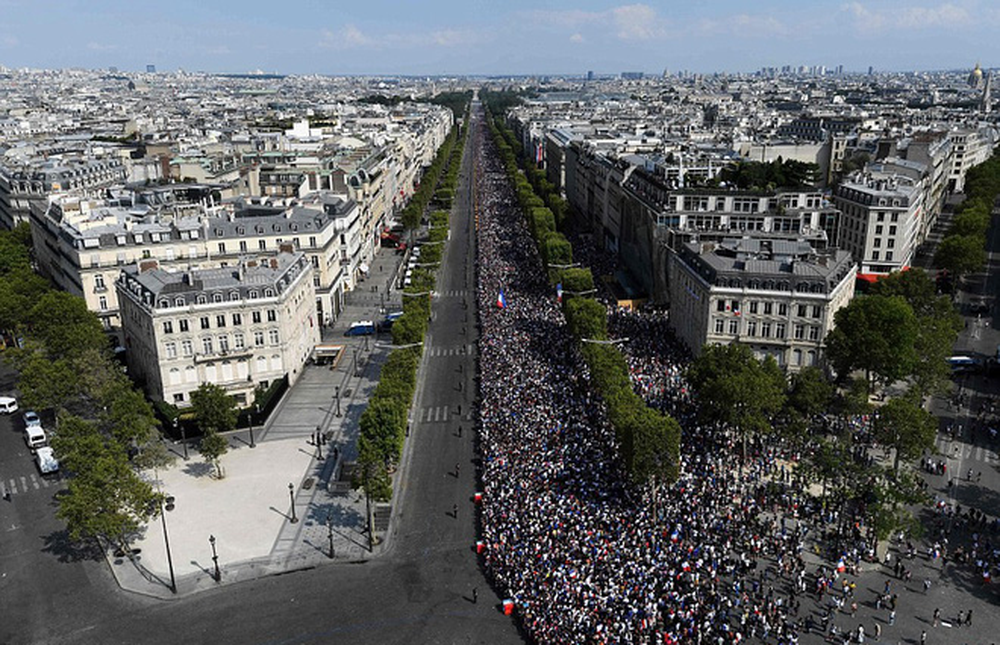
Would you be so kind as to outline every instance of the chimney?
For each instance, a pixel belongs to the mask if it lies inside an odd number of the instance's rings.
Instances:
[[[270,261],[270,266],[273,270],[278,268],[278,260],[275,258],[271,258]]]
[[[294,253],[294,245],[291,243],[280,243],[279,246],[279,253],[290,253],[288,254]]]
[[[159,268],[158,260],[153,259],[145,260],[139,262],[139,273],[143,273],[151,270]]]

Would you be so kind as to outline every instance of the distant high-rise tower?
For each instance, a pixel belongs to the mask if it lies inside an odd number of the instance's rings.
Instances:
[[[868,70],[868,74],[869,76],[873,75],[874,71],[874,70],[873,66],[869,66]]]
[[[592,70],[588,70],[586,75],[586,79],[589,81],[593,81],[594,79],[594,73]]]
[[[147,64],[146,67],[146,72],[149,73],[156,73],[156,66],[153,64]]]
[[[992,73],[986,73],[984,81],[980,107],[983,114],[988,115],[992,110],[991,85],[992,77]]]

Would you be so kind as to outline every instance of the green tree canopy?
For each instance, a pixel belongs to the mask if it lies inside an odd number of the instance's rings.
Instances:
[[[224,389],[217,385],[210,383],[204,383],[191,393],[191,407],[196,418],[199,429],[204,433],[214,430],[221,433],[235,429],[238,415],[234,399],[228,395]]]
[[[735,343],[727,345],[706,345],[688,369],[688,379],[697,392],[701,403],[699,407],[702,417],[705,421],[717,423],[736,429],[745,441],[748,435],[769,432],[771,428],[771,419],[784,405],[786,387],[785,378],[773,358],[769,357],[763,361],[757,359],[746,345]]]
[[[42,344],[50,358],[70,358],[81,354],[89,350],[104,350],[107,346],[107,339],[97,317],[87,309],[86,302],[81,298],[61,291],[49,291],[42,296],[30,311],[30,327],[33,338]]]
[[[898,474],[901,459],[912,460],[918,458],[926,451],[933,450],[937,427],[937,422],[934,416],[909,397],[895,397],[877,410],[874,421],[875,436],[879,442],[893,449],[895,453],[893,467]]]
[[[935,266],[944,269],[957,276],[961,276],[978,271],[983,265],[985,261],[985,241],[983,237],[978,235],[948,235],[942,241],[938,247],[934,260]]]
[[[887,385],[911,373],[917,360],[915,345],[918,334],[917,321],[912,309],[905,299],[899,296],[866,295],[857,297],[835,314],[835,327],[827,336],[827,356],[840,378],[845,378],[855,370],[863,370],[870,389],[877,383]]]
[[[228,441],[216,430],[214,426],[209,426],[205,431],[199,443],[199,450],[205,460],[215,467],[216,473],[216,477],[221,480],[224,476],[224,472],[221,465],[221,457],[225,455],[229,449]]]

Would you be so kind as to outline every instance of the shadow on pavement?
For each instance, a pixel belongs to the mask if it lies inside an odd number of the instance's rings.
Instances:
[[[66,563],[75,563],[83,561],[98,561],[104,557],[103,551],[95,541],[91,540],[76,542],[70,538],[68,531],[64,529],[49,534],[43,537],[44,543],[42,551],[56,556],[59,562]]]
[[[215,471],[215,467],[211,464],[206,462],[189,462],[183,466],[183,472],[186,474],[197,478],[208,477],[212,476]]]

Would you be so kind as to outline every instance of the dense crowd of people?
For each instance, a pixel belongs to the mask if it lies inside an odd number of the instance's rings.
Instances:
[[[805,525],[792,518],[801,500],[771,480],[775,455],[758,445],[740,473],[732,467],[733,442],[697,424],[682,373],[687,356],[661,329],[664,316],[611,311],[611,327],[631,338],[630,367],[637,389],[650,403],[676,416],[685,429],[680,479],[659,492],[630,489],[617,462],[614,433],[588,384],[587,371],[573,347],[554,293],[545,276],[504,171],[488,140],[477,147],[478,284],[480,313],[480,404],[483,499],[481,515],[486,568],[498,590],[513,601],[520,623],[531,641],[548,643],[739,643],[753,639],[786,645],[797,642],[797,595],[804,587],[805,565],[801,552]]]

